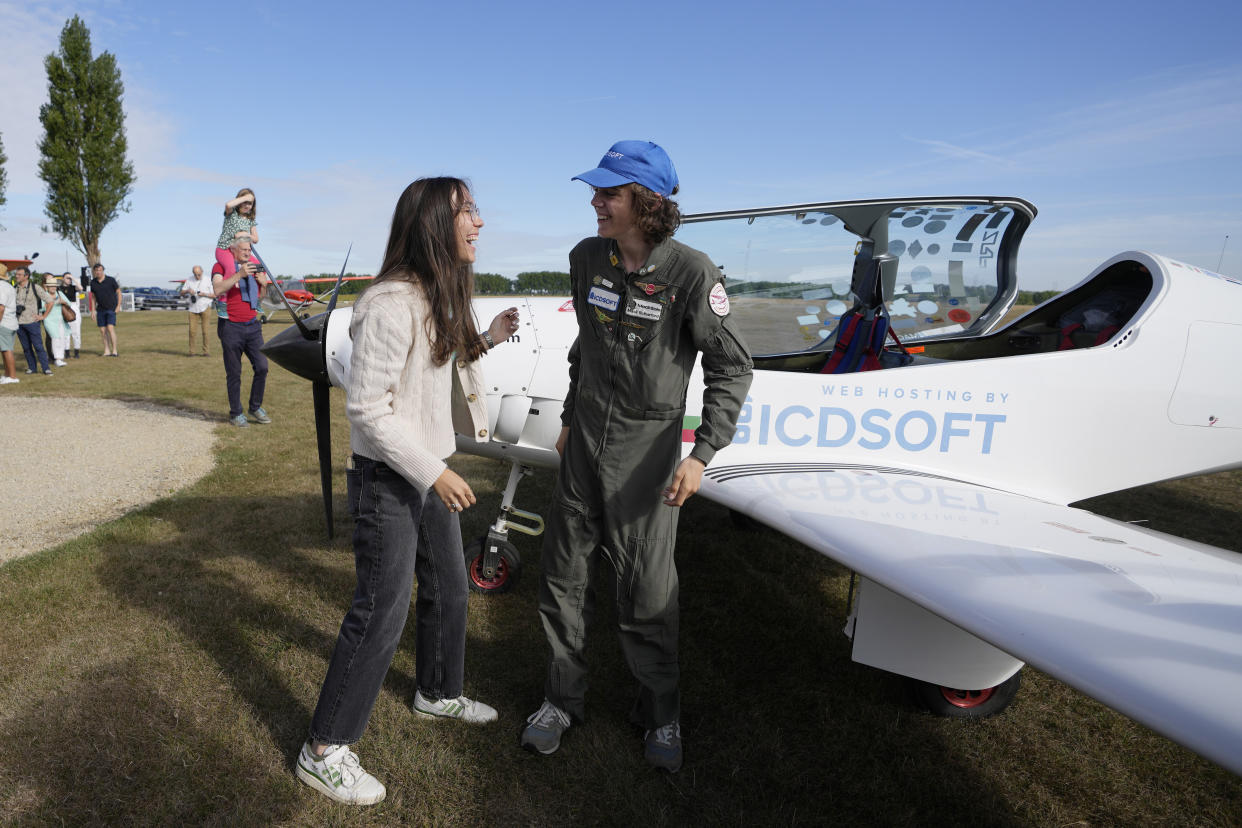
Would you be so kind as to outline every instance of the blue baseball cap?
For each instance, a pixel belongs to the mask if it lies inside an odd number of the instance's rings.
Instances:
[[[661,147],[650,141],[626,140],[615,143],[601,160],[598,167],[576,176],[572,180],[580,180],[594,187],[601,188],[615,187],[630,183],[636,183],[664,197],[669,197],[678,186],[678,178],[670,158]]]

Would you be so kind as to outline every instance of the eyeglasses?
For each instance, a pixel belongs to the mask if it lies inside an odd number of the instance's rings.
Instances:
[[[474,203],[470,203],[459,208],[459,212],[468,213],[472,219],[478,219],[482,216],[478,205]]]

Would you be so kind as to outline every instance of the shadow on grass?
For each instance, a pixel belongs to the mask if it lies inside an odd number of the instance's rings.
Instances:
[[[541,701],[546,649],[537,614],[538,542],[523,539],[524,575],[513,594],[471,597],[466,692],[498,707],[502,723],[482,729],[413,719],[406,706],[413,694],[413,624],[408,626],[359,752],[390,789],[389,801],[358,816],[364,824],[404,821],[522,824],[712,824],[919,823],[926,814],[1000,826],[1020,821],[975,763],[942,740],[941,723],[911,711],[900,681],[851,663],[843,635],[845,571],[770,532],[742,538],[731,530],[725,511],[704,501],[685,510],[678,554],[682,585],[683,730],[688,760],[682,773],[670,778],[650,771],[641,758],[641,735],[626,722],[635,687],[616,643],[610,571],[597,572],[598,611],[588,650],[593,670],[587,723],[571,730],[560,753],[549,758],[530,756],[516,746],[521,725]],[[147,614],[211,660],[237,707],[264,731],[250,735],[269,755],[236,759],[279,771],[232,776],[230,813],[248,801],[248,820],[282,821],[296,802],[300,820],[327,821],[338,807],[299,787],[290,771],[355,582],[348,538],[326,544],[316,498],[256,499],[240,496],[157,504],[145,512],[174,524],[170,540],[124,548],[108,547],[96,575],[113,597]],[[195,803],[197,819],[212,813],[210,776],[220,771],[219,758],[191,772],[176,771],[158,787],[162,795]],[[157,705],[122,716],[122,727],[186,752],[185,736],[167,732],[177,718]],[[122,664],[86,684],[132,686],[131,695],[152,695],[134,675],[150,668]],[[495,515],[496,498],[486,498],[462,526],[466,539],[480,533]],[[117,715],[100,701],[74,726],[90,728]],[[126,763],[167,765],[177,757],[126,752]],[[24,737],[59,742],[66,734],[29,725]],[[338,533],[349,534],[349,521],[338,514]]]
[[[19,776],[7,771],[4,797],[0,797],[0,818],[7,824],[196,825],[266,824],[293,816],[299,806],[297,797],[277,783],[280,772],[240,742],[227,738],[215,723],[201,719],[192,700],[180,697],[153,673],[148,658],[130,658],[91,672],[38,707],[6,722],[6,745],[26,745]]]
[[[117,598],[164,621],[214,660],[239,696],[268,730],[271,740],[292,756],[300,745],[310,716],[271,656],[287,646],[330,652],[336,632],[312,625],[296,612],[298,604],[347,600],[353,591],[352,556],[341,544],[315,552],[310,523],[313,513],[302,498],[204,498],[167,511],[178,532],[173,542],[111,550],[96,570],[101,584]],[[302,516],[303,527],[286,523],[293,514]]]
[[[1157,531],[1236,551],[1242,553],[1242,512],[1237,495],[1238,485],[1242,484],[1242,472],[1235,471],[1197,478],[1192,482],[1172,481],[1110,494],[1082,501],[1071,505]],[[1215,497],[1205,496],[1205,491]]]

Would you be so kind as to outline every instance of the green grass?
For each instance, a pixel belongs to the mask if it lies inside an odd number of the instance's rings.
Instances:
[[[338,539],[326,541],[319,499],[309,386],[274,367],[265,406],[276,420],[270,428],[228,429],[220,360],[186,359],[183,313],[124,315],[119,361],[85,356],[45,381],[22,382],[20,393],[150,400],[206,413],[221,421],[217,468],[198,484],[75,540],[0,569],[0,824],[434,825],[836,825],[1232,825],[1242,821],[1242,780],[1032,669],[1014,706],[998,719],[967,723],[930,718],[910,705],[901,679],[851,663],[843,635],[849,572],[772,532],[737,533],[722,508],[699,498],[684,510],[678,552],[682,589],[685,769],[673,778],[652,773],[642,763],[639,738],[625,721],[634,688],[616,644],[606,576],[591,651],[593,678],[586,725],[572,729],[557,756],[536,758],[516,747],[521,724],[539,704],[546,653],[535,609],[539,543],[519,537],[526,572],[513,594],[471,598],[466,690],[500,709],[501,723],[480,729],[416,720],[407,710],[414,691],[413,632],[408,629],[358,752],[390,791],[384,804],[361,810],[336,805],[301,785],[291,772],[354,581],[348,522],[338,496]],[[1086,505],[1098,511],[1237,550],[1242,537],[1241,472],[1111,494]],[[459,457],[452,461],[480,495],[480,506],[463,516],[465,537],[479,535],[494,517],[507,468],[491,461]],[[548,501],[552,477],[541,472],[523,484],[518,505],[540,511]],[[333,393],[337,487],[348,444],[342,395]]]

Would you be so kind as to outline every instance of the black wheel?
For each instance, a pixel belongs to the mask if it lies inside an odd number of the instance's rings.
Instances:
[[[464,553],[469,588],[474,591],[486,594],[500,594],[510,591],[518,581],[521,565],[518,550],[509,542],[502,540],[491,540],[485,535],[466,545]],[[494,573],[489,577],[484,571],[484,560],[485,544],[494,547],[498,554]]]
[[[304,320],[309,319],[310,314],[305,312],[304,312],[300,314],[302,320]]]
[[[260,320],[261,324],[266,324],[269,322],[269,318],[265,315],[260,315]]]
[[[996,686],[979,690],[964,690],[940,686],[917,680],[911,679],[916,699],[934,715],[952,718],[984,718],[1001,713],[1013,702],[1020,685],[1021,669],[1007,680]]]

